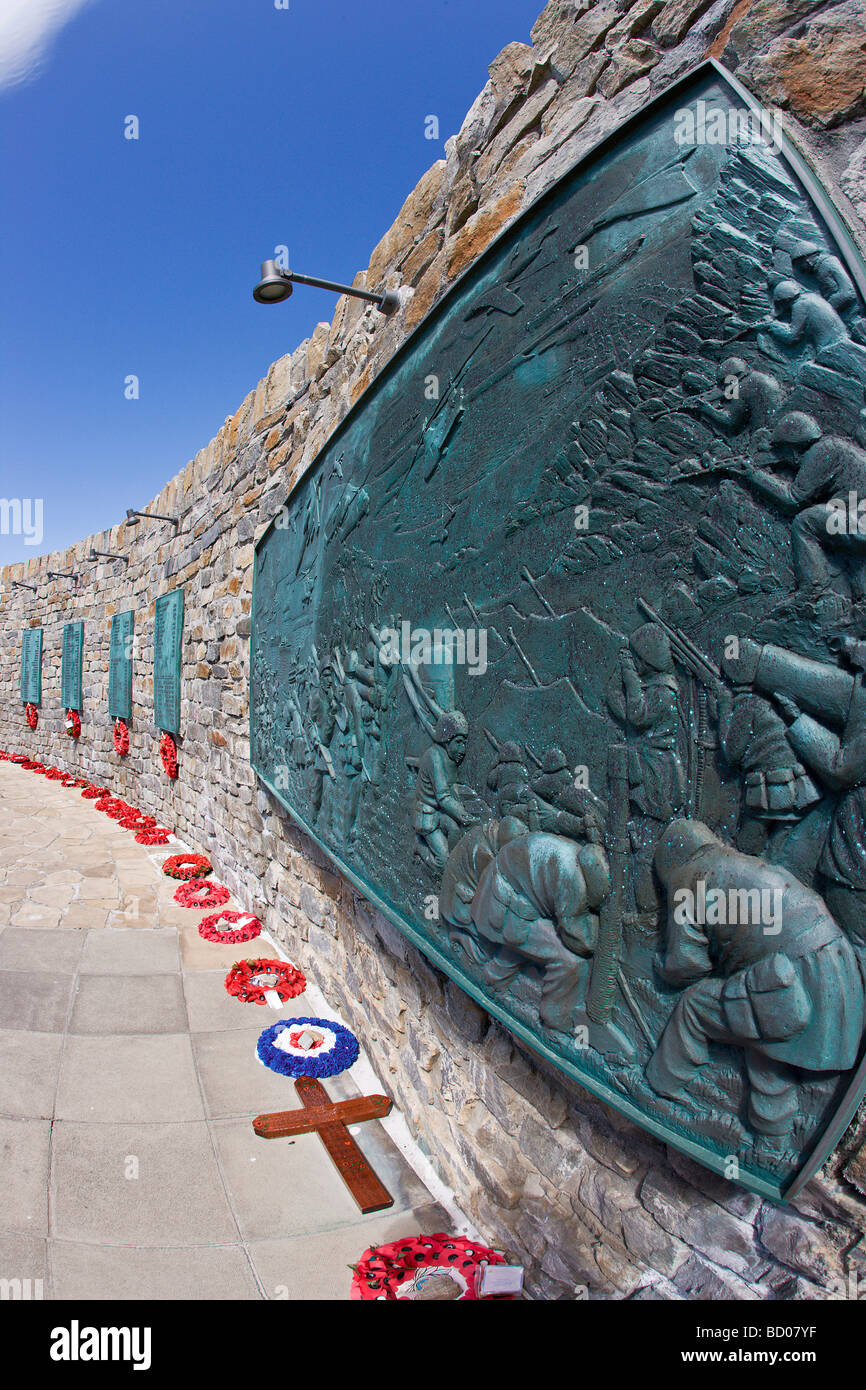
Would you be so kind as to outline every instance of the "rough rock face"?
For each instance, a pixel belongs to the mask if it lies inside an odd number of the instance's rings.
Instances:
[[[866,112],[866,14],[861,0],[849,0],[843,4],[833,7],[826,13],[816,14],[812,22],[795,35],[778,37],[772,41],[766,51],[751,58],[746,65],[743,76],[762,98],[790,111],[806,123],[826,127],[833,127]]]
[[[532,44],[511,43],[492,61],[487,83],[439,160],[424,174],[354,282],[359,286],[403,285],[401,311],[386,322],[356,301],[338,300],[334,318],[274,365],[215,438],[154,499],[149,509],[182,517],[178,536],[165,526],[126,531],[121,524],[62,553],[11,567],[4,575],[39,584],[39,598],[7,589],[0,599],[4,643],[0,644],[1,741],[107,783],[213,856],[222,880],[261,916],[364,1038],[382,1079],[427,1153],[483,1234],[529,1265],[529,1288],[535,1298],[572,1299],[583,1289],[595,1296],[642,1299],[825,1298],[865,1264],[866,1112],[851,1129],[824,1173],[787,1209],[776,1208],[674,1154],[514,1042],[349,887],[257,782],[249,766],[248,671],[253,545],[326,439],[417,323],[498,232],[609,130],[710,52],[720,57],[764,101],[775,103],[830,187],[841,186],[855,215],[866,216],[864,4],[791,0],[550,0],[532,29]],[[183,734],[177,783],[160,774],[146,658],[152,639],[155,596],[180,583],[186,587]],[[135,606],[138,670],[130,755],[122,761],[113,753],[106,705],[109,616]],[[59,625],[71,615],[66,581],[47,581],[48,569],[81,571],[73,615],[86,621],[83,736],[74,749],[64,734],[59,703]],[[18,695],[19,631],[39,613],[45,627],[44,710],[35,735],[25,727]],[[90,544],[130,553],[130,563],[87,564]]]

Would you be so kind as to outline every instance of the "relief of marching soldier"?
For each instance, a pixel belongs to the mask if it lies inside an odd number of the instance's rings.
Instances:
[[[658,921],[658,901],[653,880],[652,858],[655,844],[664,826],[684,810],[687,790],[686,775],[681,752],[685,724],[680,691],[668,636],[659,623],[647,622],[635,630],[620,655],[619,670],[608,686],[607,701],[613,715],[624,724],[628,735],[630,799],[634,814],[630,829],[634,856],[634,888],[637,910],[649,922]]]

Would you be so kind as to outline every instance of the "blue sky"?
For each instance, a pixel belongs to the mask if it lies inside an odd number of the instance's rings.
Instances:
[[[0,565],[58,549],[120,520],[127,506],[142,506],[212,437],[277,357],[292,349],[334,310],[335,298],[300,286],[283,306],[257,306],[251,294],[261,260],[285,243],[295,270],[349,282],[362,266],[422,173],[438,157],[487,78],[487,65],[507,42],[527,39],[543,0],[291,0],[288,11],[264,0],[4,0],[0,17],[0,137],[5,210],[0,251],[5,289],[0,368],[0,497],[45,499],[42,543],[0,533]],[[124,381],[132,373],[140,379],[139,400],[125,400]],[[438,116],[441,140],[425,139],[425,116]],[[123,138],[128,115],[140,119],[139,140]]]

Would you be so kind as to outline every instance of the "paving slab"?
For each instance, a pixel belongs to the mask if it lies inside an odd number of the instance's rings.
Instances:
[[[0,1192],[2,1196],[2,1229],[5,1234],[15,1233],[39,1236],[47,1234],[48,1214],[47,1197],[51,1124],[48,1120],[0,1117]]]
[[[0,971],[0,1026],[11,1029],[44,1032],[64,1032],[74,983],[73,974],[18,969]]]
[[[48,1269],[47,1243],[44,1238],[25,1235],[0,1233],[0,1278],[9,1281],[21,1281],[21,1298],[39,1300],[50,1296]],[[12,1287],[7,1297],[15,1298],[18,1291]]]
[[[78,964],[83,944],[83,936],[58,929],[18,928],[10,926],[0,942],[0,971],[21,970],[53,972],[57,974],[73,972]]]
[[[0,1034],[0,1114],[32,1118],[50,1118],[53,1114],[63,1040],[60,1032],[47,1033],[1,1029]]]
[[[204,1119],[204,1109],[189,1036],[184,1033],[151,1036],[68,1037],[64,1053],[55,1111],[58,1119],[97,1122],[145,1122],[156,1119],[167,1122]]]
[[[190,1300],[247,1301],[261,1299],[261,1294],[245,1251],[238,1245],[215,1245],[162,1248],[107,1246],[55,1240],[50,1242],[53,1297],[58,1299],[91,1300]]]
[[[176,1246],[238,1243],[237,1230],[221,1181],[207,1124],[200,1122],[169,1124],[112,1124],[57,1121],[53,1129],[52,1233],[60,1238],[102,1244],[149,1246]]]
[[[132,1034],[187,1032],[187,1018],[179,976],[163,974],[149,975],[80,975],[69,1030],[72,1034]]]
[[[146,929],[105,929],[88,932],[78,968],[82,974],[117,975],[177,973],[179,966],[177,935],[173,930],[161,930],[150,927]],[[0,964],[3,957],[0,948]]]

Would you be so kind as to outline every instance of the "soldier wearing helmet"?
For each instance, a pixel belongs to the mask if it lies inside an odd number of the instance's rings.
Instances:
[[[684,739],[684,722],[679,688],[668,636],[657,623],[647,622],[633,631],[629,639],[629,647],[620,653],[620,668],[607,689],[607,702],[614,715],[624,723],[629,736],[629,795],[634,814],[630,831],[634,853],[634,888],[637,908],[642,920],[656,917],[659,907],[653,878],[652,855],[661,827],[683,812],[686,795],[686,779],[681,750]]]
[[[795,345],[803,341],[812,346],[816,353],[847,337],[848,333],[845,325],[835,308],[821,295],[806,290],[794,281],[784,280],[777,284],[773,293],[774,310],[778,316],[763,326],[780,342],[787,345]],[[786,313],[790,314],[789,322],[785,322],[781,316]]]
[[[745,474],[753,488],[787,514],[795,514],[791,529],[794,564],[799,588],[809,589],[816,598],[827,589],[831,575],[826,552],[836,552],[853,557],[852,588],[857,598],[866,597],[866,577],[860,561],[866,554],[866,527],[861,530],[859,524],[840,526],[839,518],[851,515],[849,498],[866,499],[866,450],[844,437],[824,436],[813,417],[797,411],[785,414],[773,429],[772,444],[778,460],[798,470],[790,482],[750,463]]]
[[[792,248],[790,255],[792,264],[798,274],[810,274],[815,278],[825,299],[839,314],[856,303],[856,291],[840,260],[812,242],[800,241]]]
[[[418,842],[418,851],[424,861],[432,867],[443,869],[449,855],[449,836],[473,823],[473,818],[462,804],[455,787],[457,770],[465,755],[469,721],[459,710],[440,715],[433,732],[434,741],[420,759],[414,799],[414,826]]]
[[[724,398],[725,404],[716,406],[710,400],[700,399],[695,403],[698,412],[732,434],[738,434],[747,429],[755,430],[769,426],[784,402],[784,391],[775,377],[748,367],[745,361],[736,357],[729,357],[720,364],[717,371],[718,393]]]

